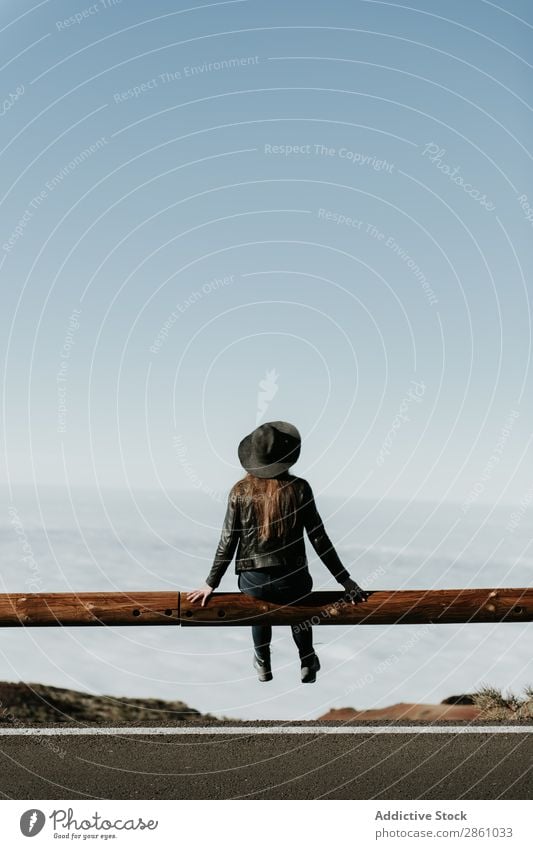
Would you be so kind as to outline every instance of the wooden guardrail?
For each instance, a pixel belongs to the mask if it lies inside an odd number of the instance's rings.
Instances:
[[[344,592],[313,592],[301,603],[280,606],[239,593],[213,593],[205,607],[188,601],[186,592],[172,591],[69,593],[26,593],[0,594],[0,627],[105,626],[153,626],[164,625],[199,626],[249,626],[256,623],[283,625],[303,623],[310,625],[380,625],[384,624],[526,622],[533,621],[533,588],[496,588],[486,589],[406,590],[381,590],[370,593],[368,601],[353,605]]]

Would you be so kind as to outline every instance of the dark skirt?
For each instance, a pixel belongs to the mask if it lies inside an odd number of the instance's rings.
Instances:
[[[288,573],[281,570],[268,570],[264,569],[248,570],[239,573],[238,582],[239,589],[244,593],[256,598],[278,604],[286,604],[300,602],[304,602],[312,587],[312,577],[307,568],[300,568]]]

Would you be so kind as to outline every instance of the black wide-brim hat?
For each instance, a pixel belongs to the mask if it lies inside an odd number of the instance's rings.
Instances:
[[[298,459],[301,447],[301,435],[295,426],[285,421],[272,421],[258,427],[241,441],[238,448],[239,459],[245,470],[256,477],[265,478],[274,478],[288,470]]]

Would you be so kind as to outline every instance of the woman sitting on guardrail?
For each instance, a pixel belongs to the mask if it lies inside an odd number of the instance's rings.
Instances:
[[[235,553],[239,588],[243,593],[281,605],[300,602],[311,592],[312,580],[308,567],[303,534],[304,529],[321,560],[347,592],[352,603],[367,600],[367,593],[350,578],[328,536],[316,507],[312,489],[306,480],[289,474],[289,469],[300,455],[301,437],[296,427],[288,422],[276,421],[261,425],[240,442],[238,450],[239,459],[247,474],[233,486],[229,494],[225,520],[213,564],[204,586],[188,594],[189,601],[201,601],[203,606],[224,575]],[[313,648],[312,627],[291,625],[292,635],[297,646],[301,662],[301,679],[303,683],[313,683],[321,664]],[[270,625],[258,624],[252,626],[254,649],[253,664],[261,681],[272,680],[270,653],[272,630]]]

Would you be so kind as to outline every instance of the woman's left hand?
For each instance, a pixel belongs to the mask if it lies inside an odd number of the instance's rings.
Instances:
[[[354,580],[350,578],[343,584],[345,590],[349,597],[352,604],[356,604],[360,602],[367,602],[369,594],[360,587]]]
[[[187,599],[192,602],[195,602],[201,599],[201,606],[204,607],[208,598],[213,592],[213,588],[208,585],[209,584],[205,584],[200,588],[187,594]]]

